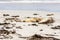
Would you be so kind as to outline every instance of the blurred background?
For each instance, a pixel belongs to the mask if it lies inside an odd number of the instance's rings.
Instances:
[[[56,12],[60,12],[60,3],[0,3],[0,10],[34,10],[41,11],[45,11]]]
[[[60,0],[0,0],[1,1],[60,1]]]

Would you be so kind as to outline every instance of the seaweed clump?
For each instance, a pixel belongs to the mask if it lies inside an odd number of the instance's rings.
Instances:
[[[60,40],[60,39],[58,39],[51,37],[44,37],[40,35],[35,34],[35,35],[32,36],[27,39],[28,40]]]

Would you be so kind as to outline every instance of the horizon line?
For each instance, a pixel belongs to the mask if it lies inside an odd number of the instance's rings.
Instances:
[[[60,1],[0,1],[0,3],[60,3]]]

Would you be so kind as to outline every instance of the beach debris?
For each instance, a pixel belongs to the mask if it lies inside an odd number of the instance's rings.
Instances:
[[[38,23],[40,24],[44,24],[53,23],[54,21],[52,17],[48,17],[50,18],[44,18]]]
[[[1,37],[0,35],[0,40],[3,39],[12,39],[13,37],[9,35],[2,35]]]
[[[11,27],[4,27],[7,29],[11,29]]]
[[[4,18],[7,20],[12,20],[16,19],[12,17],[10,18]]]
[[[20,22],[22,21],[18,18],[11,17],[13,18],[5,18],[5,22],[6,21],[10,20],[12,22],[13,21]]]
[[[0,25],[7,25],[11,23],[9,23],[0,23]]]
[[[16,31],[15,30],[11,31],[10,31],[3,29],[1,30],[0,31],[0,35],[5,35],[3,34],[7,35],[16,33]]]
[[[3,34],[9,35],[10,32],[6,30],[0,30],[0,35],[5,35]]]
[[[38,25],[34,23],[32,24],[27,24],[30,26],[38,26]]]
[[[9,32],[12,34],[15,34],[17,32],[14,30]]]
[[[53,29],[60,29],[60,25],[53,27],[50,28]]]
[[[44,35],[51,36],[57,36],[59,35],[50,34],[46,34]]]
[[[11,16],[15,18],[14,21],[19,22],[20,22],[22,21],[18,18],[16,18],[20,16],[19,15],[13,16]]]
[[[52,17],[42,18],[37,18],[33,17],[35,18],[29,18],[22,21],[25,22],[38,22],[39,24],[43,24],[54,23],[54,19]]]
[[[23,29],[22,28],[21,26],[19,26],[15,28],[19,29]]]
[[[43,31],[43,29],[40,29],[40,31]]]
[[[29,18],[22,21],[24,22],[38,22],[42,19],[41,18],[37,18],[33,17],[35,18]]]
[[[44,37],[40,35],[35,34],[35,35],[32,36],[27,39],[28,40],[60,40],[60,39],[58,39],[51,37]]]
[[[36,13],[32,14],[35,15],[39,15]]]
[[[5,29],[1,30],[0,31],[0,39],[7,39],[5,38],[9,39],[8,38],[12,39],[13,37],[9,35],[9,34],[13,33],[7,30],[3,30]]]
[[[15,17],[15,18],[20,16],[18,15],[14,16],[11,17],[14,17]]]
[[[11,28],[16,27],[14,26],[10,24],[11,25],[4,25],[4,28],[7,29],[13,29]]]
[[[47,14],[47,16],[51,16],[55,14]]]
[[[19,22],[21,22],[21,19],[17,18],[15,18],[14,21]]]
[[[26,18],[30,18],[32,17],[28,17]]]
[[[9,14],[3,14],[3,16],[9,16]]]
[[[18,37],[21,38],[23,38],[26,39],[30,37]]]
[[[4,22],[5,20],[5,22],[9,21],[13,22],[15,18],[11,17],[12,18],[5,18]]]

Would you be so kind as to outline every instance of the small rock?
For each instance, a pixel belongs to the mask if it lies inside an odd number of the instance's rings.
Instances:
[[[9,27],[4,27],[7,29],[12,29]]]
[[[11,16],[14,17],[20,17],[17,15],[15,16]]]
[[[60,29],[60,25],[53,27],[50,28],[53,29]]]
[[[29,18],[31,17],[26,17]]]
[[[36,24],[29,24],[30,27],[30,25],[35,26],[39,26]]]
[[[15,27],[18,29],[22,29],[21,26],[17,26],[19,27]]]
[[[43,29],[39,30],[42,31],[43,31]]]
[[[3,16],[9,16],[9,14],[3,14]]]
[[[32,14],[35,15],[39,15],[36,13]]]
[[[17,32],[13,31],[12,34],[15,34]]]
[[[55,14],[47,14],[47,16],[51,16]]]

